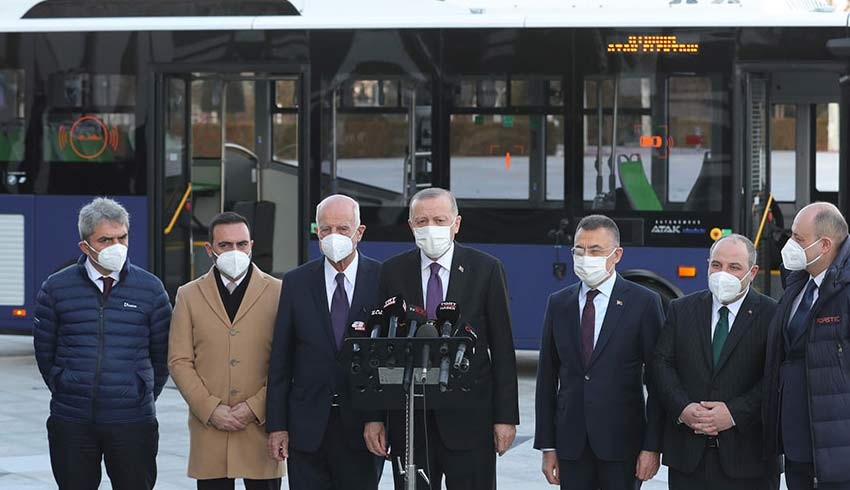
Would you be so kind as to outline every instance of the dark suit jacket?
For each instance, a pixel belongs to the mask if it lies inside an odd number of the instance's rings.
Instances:
[[[663,319],[660,297],[656,293],[617,275],[602,326],[588,368],[584,367],[581,354],[579,299],[580,282],[550,295],[545,315],[537,376],[535,449],[557,449],[559,459],[578,460],[588,439],[596,457],[608,461],[633,461],[640,450],[660,451],[663,413],[654,391],[650,376],[644,376],[644,369],[650,363]],[[644,399],[644,383],[649,391],[648,399]]]
[[[326,430],[334,393],[339,395],[346,440],[352,448],[366,450],[363,435],[363,415],[348,407],[347,371],[338,360],[338,353],[331,324],[324,277],[324,257],[310,262],[284,275],[270,361],[267,397],[266,430],[270,432],[285,430],[289,432],[290,447],[303,451],[311,452],[318,449]],[[346,326],[355,321],[368,321],[369,313],[378,301],[376,293],[381,264],[360,253],[354,293]]]
[[[761,410],[763,375],[768,327],[776,306],[774,300],[751,289],[745,298],[732,325],[717,365],[713,368],[711,335],[712,297],[710,291],[704,290],[673,301],[669,306],[667,320],[658,342],[653,370],[658,394],[667,412],[663,449],[664,465],[688,474],[695,470],[706,449],[706,436],[696,435],[687,425],[678,423],[678,417],[689,403],[704,401],[724,401],[737,425],[718,435],[720,463],[726,476],[733,478],[756,478],[777,472],[776,462],[763,459]]]
[[[475,328],[478,338],[475,353],[470,359],[470,369],[467,375],[475,381],[477,391],[470,401],[474,408],[436,410],[434,415],[443,443],[451,450],[465,450],[493,443],[493,424],[500,423],[517,425],[519,421],[516,363],[503,267],[498,259],[479,251],[455,243],[446,300],[457,302],[460,312],[460,322],[468,322]],[[380,298],[401,294],[408,303],[420,305],[424,300],[422,289],[420,252],[417,248],[392,257],[383,263],[379,291]],[[394,427],[390,422],[388,431],[393,432]]]

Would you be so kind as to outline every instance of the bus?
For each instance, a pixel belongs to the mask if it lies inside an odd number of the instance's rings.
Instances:
[[[315,205],[326,195],[340,191],[359,200],[367,229],[361,252],[380,260],[413,246],[405,207],[414,192],[433,185],[456,194],[463,220],[458,240],[498,257],[505,265],[516,348],[537,349],[547,295],[576,281],[570,262],[571,233],[581,216],[601,212],[617,220],[626,251],[618,273],[658,291],[666,301],[706,287],[707,250],[714,239],[732,231],[760,237],[760,263],[773,262],[783,230],[799,207],[817,199],[836,202],[846,214],[848,23],[846,7],[821,0],[658,1],[595,0],[578,2],[478,0],[413,1],[153,0],[7,0],[0,5],[0,330],[30,333],[35,294],[45,278],[79,257],[76,214],[93,196],[113,196],[131,211],[130,261],[157,273],[170,293],[212,266],[203,248],[211,216],[232,209],[249,217],[255,242],[253,259],[262,269],[278,276],[319,254],[313,230]],[[781,285],[764,265],[757,287],[777,293]]]

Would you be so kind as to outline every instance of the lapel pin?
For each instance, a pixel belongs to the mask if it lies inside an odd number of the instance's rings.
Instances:
[[[622,300],[618,299],[616,301],[616,305],[619,306],[623,306],[624,304],[624,302]]]
[[[752,313],[753,313],[751,309],[747,311],[748,315],[752,315]]]
[[[458,268],[459,272],[463,273],[464,271],[464,267],[461,265],[459,265]]]

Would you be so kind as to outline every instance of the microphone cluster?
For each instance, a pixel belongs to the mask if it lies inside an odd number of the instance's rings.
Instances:
[[[401,295],[395,295],[385,301],[382,308],[373,310],[365,326],[360,322],[353,324],[348,336],[353,337],[386,338],[438,338],[447,339],[439,346],[439,385],[442,392],[447,390],[451,367],[460,372],[468,371],[477,340],[477,334],[472,326],[467,323],[460,323],[460,311],[456,302],[444,301],[437,306],[435,319],[428,319],[426,311],[421,307],[407,303]],[[408,390],[413,377],[413,364],[412,345],[408,343],[403,381],[404,390]],[[425,383],[428,369],[431,368],[431,344],[425,344],[422,348],[420,383]],[[450,356],[448,339],[461,339],[453,358]],[[378,359],[372,358],[369,365],[374,368],[379,365]],[[352,372],[359,372],[359,361],[357,365],[352,364]],[[360,346],[355,343],[354,350],[359,353]]]

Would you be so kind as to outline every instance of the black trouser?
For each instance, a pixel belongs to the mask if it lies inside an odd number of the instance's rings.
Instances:
[[[624,461],[606,461],[597,457],[591,447],[590,442],[586,440],[584,449],[578,460],[569,460],[559,459],[560,481],[560,488],[570,490],[634,490],[640,488],[642,482],[635,477],[636,471],[637,454],[633,457],[628,458]]]
[[[364,448],[356,450],[351,448],[346,442],[346,434],[343,426],[338,407],[333,407],[331,411],[324,437],[317,451],[313,452],[298,451],[290,447],[288,465],[289,486],[291,490],[377,490],[382,465],[381,459],[373,455]]]
[[[786,456],[785,461],[785,475],[786,485],[789,490],[809,490],[814,488],[814,468],[812,463],[801,463],[790,460]],[[850,481],[846,482],[828,482],[818,481],[817,490],[850,490]]]
[[[153,488],[157,477],[156,458],[158,447],[158,422],[119,424],[83,424],[70,422],[51,416],[47,420],[48,436],[52,470],[60,490],[97,490],[101,481],[101,460],[104,464],[114,490],[149,490]]]
[[[496,456],[492,433],[482,439],[490,442],[470,450],[450,450],[443,442],[438,430],[433,412],[427,410],[427,432],[417,430],[416,434],[427,434],[427,440],[416,440],[414,455],[417,470],[424,470],[430,479],[430,489],[438,490],[442,489],[442,480],[445,476],[447,490],[496,490]],[[392,461],[395,490],[404,490],[404,476],[399,474],[399,464],[403,465],[405,455],[403,426],[395,427],[396,433],[391,433]],[[425,490],[429,488],[423,479],[417,475],[416,490]],[[416,411],[416,426],[420,424],[423,416],[421,411]],[[426,456],[426,441],[428,451]]]
[[[707,447],[696,469],[690,474],[683,473],[673,468],[668,468],[669,490],[774,490],[779,488],[779,474],[757,478],[730,478],[724,472],[720,463],[718,449],[714,447]]]
[[[235,486],[235,479],[227,478],[220,478],[218,479],[211,479],[197,480],[197,490],[234,490]],[[263,479],[258,480],[248,479],[242,479],[246,490],[280,490],[281,486],[281,478]]]

